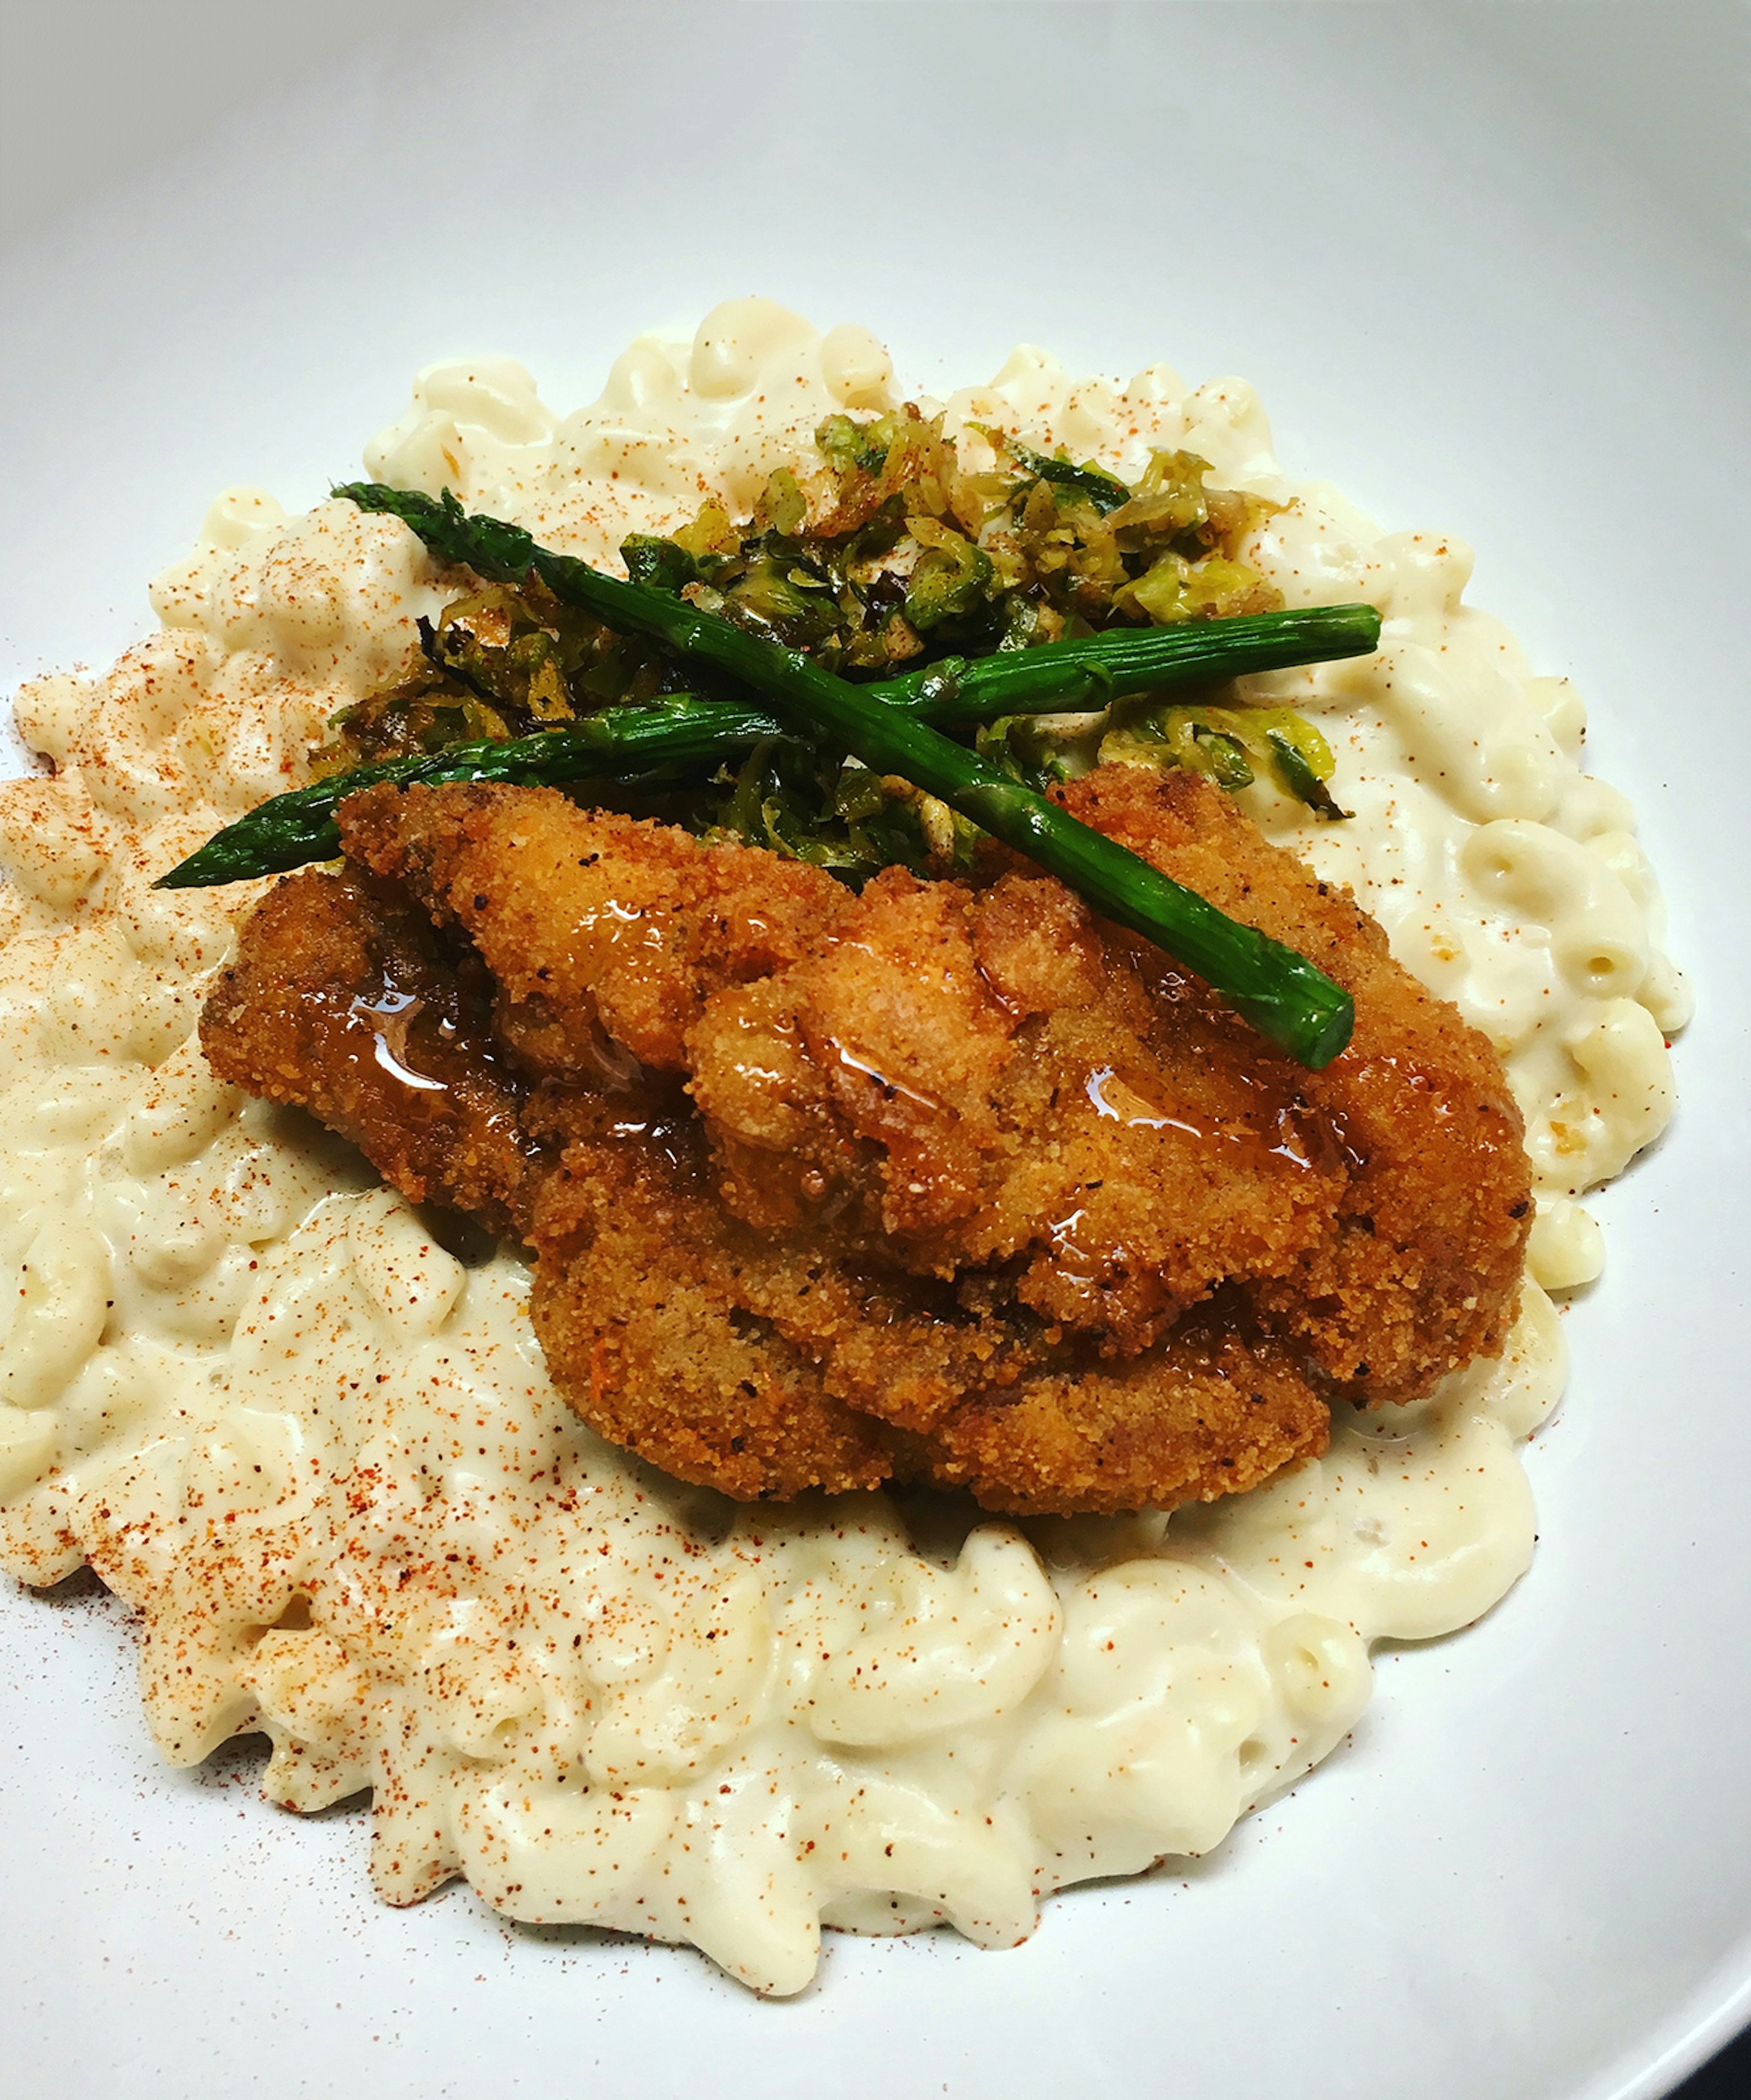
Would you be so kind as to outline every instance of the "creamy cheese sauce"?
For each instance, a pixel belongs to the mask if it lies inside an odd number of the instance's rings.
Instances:
[[[1564,1353],[1550,1296],[1599,1273],[1600,1234],[1577,1201],[1659,1132],[1673,1104],[1666,1039],[1687,1013],[1627,801],[1578,767],[1582,706],[1565,681],[1533,676],[1510,634],[1462,602],[1470,558],[1452,536],[1381,533],[1330,490],[1285,483],[1255,396],[1233,379],[1189,390],[1160,365],[1120,389],[1019,351],[993,382],[946,403],[951,430],[991,422],[1135,474],[1151,448],[1184,447],[1276,503],[1247,555],[1296,605],[1368,598],[1385,618],[1378,656],[1248,682],[1249,695],[1302,708],[1331,741],[1347,824],[1321,825],[1262,782],[1245,794],[1262,827],[1356,889],[1407,967],[1492,1037],[1525,1114],[1540,1197],[1522,1311],[1503,1358],[1458,1374],[1420,1407],[1339,1417],[1330,1453],[1249,1495],[1175,1514],[1011,1523],[942,1495],[876,1494],[748,1509],[671,1480],[593,1437],[552,1391],[528,1322],[527,1270],[505,1251],[468,1266],[334,1140],[213,1079],[194,1034],[204,990],[263,885],[155,893],[149,884],[222,823],[298,781],[332,713],[391,673],[442,598],[420,545],[399,524],[332,502],[293,519],[259,490],[222,496],[192,555],[152,587],[163,628],[100,678],[49,677],[20,692],[20,729],[55,770],[0,787],[0,1256],[15,1283],[0,1307],[0,1562],[35,1584],[89,1564],[142,1616],[145,1710],[164,1756],[188,1764],[239,1732],[267,1733],[269,1797],[307,1811],[372,1789],[373,1879],[390,1900],[411,1901],[457,1873],[515,1917],[593,1923],[693,1944],[758,1990],[793,1992],[812,1976],[823,1924],[891,1933],[946,1921],[982,1945],[1025,1938],[1051,1890],[1206,1849],[1340,1742],[1368,1699],[1372,1642],[1443,1635],[1486,1612],[1528,1565],[1534,1513],[1517,1449],[1560,1396]],[[717,309],[690,342],[643,338],[616,363],[598,402],[562,421],[508,361],[445,364],[421,375],[409,413],[367,448],[368,472],[514,518],[547,540],[607,562],[628,530],[668,527],[709,496],[740,511],[827,412],[893,406],[893,372],[876,340],[748,300]]]

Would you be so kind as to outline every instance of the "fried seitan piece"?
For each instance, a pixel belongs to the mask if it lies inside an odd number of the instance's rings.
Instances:
[[[430,1201],[470,1213],[501,1235],[520,1233],[536,1150],[518,1122],[528,1086],[521,1072],[496,1052],[491,1023],[494,988],[478,957],[460,943],[443,942],[427,915],[402,893],[347,872],[302,870],[270,890],[249,921],[236,960],[222,971],[201,1017],[202,1046],[215,1074],[268,1099],[302,1106],[358,1146],[386,1180],[414,1202]]]
[[[461,929],[496,983],[500,1035],[528,1070],[566,1079],[630,1058],[654,1070],[686,1070],[685,1035],[713,989],[767,975],[803,955],[852,900],[824,871],[735,845],[704,846],[681,831],[609,812],[583,812],[554,790],[510,787],[383,788],[351,796],[342,807],[342,839],[351,860],[404,886],[440,926]]]
[[[1489,1042],[1393,960],[1383,931],[1343,885],[1321,881],[1303,862],[1265,842],[1241,811],[1198,775],[1107,766],[1078,782],[1064,797],[1072,812],[1234,915],[1296,948],[1353,994],[1356,1022],[1349,1047],[1320,1073],[1297,1072],[1297,1091],[1338,1150],[1344,1179],[1330,1228],[1286,1275],[1260,1282],[1253,1295],[1262,1317],[1301,1347],[1352,1400],[1405,1402],[1427,1394],[1441,1376],[1476,1357],[1498,1355],[1515,1312],[1533,1204],[1522,1118]]]
[[[743,1498],[873,1485],[891,1476],[969,1487],[986,1507],[1020,1513],[1130,1509],[1250,1487],[1293,1458],[1325,1448],[1329,1414],[1290,1351],[1259,1332],[1237,1304],[1176,1327],[1122,1363],[1041,1321],[991,1277],[959,1289],[858,1258],[829,1232],[752,1232],[718,1200],[699,1119],[672,1100],[623,1104],[610,1114],[643,1124],[636,1148],[601,1141],[602,1110],[585,1111],[596,1132],[578,1137],[583,1103],[556,1105],[573,1138],[537,1198],[528,1236],[538,1255],[531,1313],[555,1382],[600,1432],[681,1475]]]
[[[1074,811],[1240,916],[1301,947],[1357,995],[1356,1043],[1321,1075],[1288,1063],[1158,951],[1098,921],[1061,885],[1000,854],[972,881],[924,882],[890,869],[855,898],[817,869],[574,805],[554,791],[475,787],[373,791],[342,805],[342,840],[362,874],[258,915],[203,1030],[227,1075],[308,1104],[357,1140],[396,1185],[453,1189],[359,1087],[355,1043],[249,1017],[249,986],[271,1008],[298,914],[409,912],[444,945],[482,1063],[510,1074],[519,1146],[483,1200],[448,1195],[492,1220],[510,1217],[537,1255],[533,1315],[557,1383],[589,1422],[673,1471],[743,1498],[928,1476],[1012,1511],[1100,1511],[1220,1495],[1325,1445],[1328,1392],[1404,1399],[1501,1340],[1517,1288],[1530,1197],[1517,1115],[1488,1044],[1400,971],[1354,901],[1265,841],[1198,776],[1106,769],[1066,792]],[[328,930],[340,986],[355,986],[359,965]]]
[[[982,893],[893,870],[874,880],[839,924],[836,938],[782,975],[713,995],[689,1039],[693,1093],[725,1163],[724,1198],[748,1223],[770,1229],[825,1209],[911,1270],[948,1277],[969,1268],[1017,1264],[1016,1296],[1044,1321],[1095,1337],[1107,1356],[1136,1354],[1224,1283],[1284,1275],[1321,1239],[1343,1185],[1342,1163],[1301,1095],[1301,1069],[1266,1054],[1258,1036],[1187,978],[1140,967],[1136,946],[1105,938],[1081,902],[1051,879],[1012,871]]]
[[[712,1229],[721,1209],[703,1190],[696,1123],[677,1085],[651,1087],[604,1036],[590,1071],[610,1092],[560,1088],[516,1063],[495,1034],[505,1004],[471,944],[440,931],[404,892],[349,869],[337,875],[306,870],[276,885],[249,920],[236,961],[223,971],[202,1015],[202,1043],[214,1071],[269,1098],[302,1106],[355,1144],[403,1194],[470,1212],[500,1235],[525,1240],[549,1257],[537,1269],[532,1312],[558,1381],[601,1432],[675,1472],[747,1497],[873,1486],[893,1475],[898,1437],[826,1394],[814,1365],[741,1304]],[[584,1286],[594,1325],[576,1317],[579,1251],[602,1239]]]
[[[537,1254],[531,1314],[555,1384],[597,1432],[675,1474],[743,1499],[791,1498],[810,1488],[867,1489],[915,1467],[905,1462],[903,1437],[831,1393],[808,1345],[771,1316],[774,1299],[809,1293],[809,1279],[731,1219],[712,1196],[699,1123],[678,1089],[637,1085],[610,1096],[546,1095],[530,1118],[558,1148],[535,1205],[526,1237]]]

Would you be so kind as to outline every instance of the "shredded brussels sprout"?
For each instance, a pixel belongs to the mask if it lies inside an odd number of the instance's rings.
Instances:
[[[1162,766],[1183,765],[1202,771],[1232,792],[1250,785],[1261,771],[1274,778],[1284,790],[1327,819],[1344,819],[1352,814],[1339,808],[1325,785],[1335,768],[1332,752],[1318,729],[1292,710],[1192,705],[1129,711],[1128,718],[1106,730],[1098,744],[1098,761]]]
[[[997,430],[979,428],[971,468],[937,417],[910,404],[887,416],[827,417],[815,433],[815,456],[772,473],[748,519],[739,524],[716,502],[671,535],[633,534],[621,548],[629,577],[811,656],[840,677],[863,682],[921,673],[952,685],[969,660],[1118,629],[1275,612],[1281,599],[1244,558],[1245,542],[1270,506],[1257,497],[1209,486],[1207,463],[1188,452],[1157,452],[1133,485],[1095,463],[1047,455]],[[471,741],[518,739],[610,709],[748,696],[658,641],[620,634],[557,601],[533,575],[519,586],[474,589],[421,626],[421,654],[400,679],[338,716],[315,768],[320,777]],[[737,838],[826,867],[854,882],[894,862],[922,871],[965,865],[977,840],[968,822],[902,781],[871,775],[837,749],[785,736],[756,742],[743,760],[690,783],[580,788],[679,821],[704,836]],[[1046,788],[1103,761],[1196,768],[1233,792],[1264,774],[1327,819],[1344,816],[1326,788],[1332,757],[1316,729],[1288,710],[1119,702],[1104,707],[1098,668],[1090,668],[1070,715],[1016,715],[962,729],[983,755],[1030,787]]]

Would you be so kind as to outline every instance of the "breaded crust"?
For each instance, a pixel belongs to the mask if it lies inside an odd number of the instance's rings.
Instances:
[[[1257,1486],[1294,1459],[1322,1454],[1329,1441],[1329,1410],[1309,1385],[1291,1352],[1220,1304],[1188,1317],[1145,1354],[1122,1362],[1089,1361],[1035,1368],[1012,1393],[976,1390],[939,1422],[929,1440],[929,1475],[939,1485],[968,1488],[985,1507],[1013,1514],[1109,1513],[1217,1498]]]
[[[545,1126],[565,1143],[541,1187],[527,1235],[537,1254],[531,1317],[555,1383],[596,1431],[677,1476],[743,1499],[789,1498],[814,1487],[835,1492],[876,1486],[897,1472],[901,1439],[827,1392],[814,1354],[756,1307],[769,1300],[783,1258],[752,1242],[711,1195],[695,1122],[678,1096],[546,1104],[560,1118]],[[632,1122],[643,1125],[633,1144],[623,1134]]]
[[[1108,767],[1087,776],[1063,796],[1071,811],[1229,912],[1299,950],[1354,995],[1356,1019],[1348,1048],[1321,1072],[1299,1075],[1299,1088],[1339,1145],[1346,1175],[1330,1230],[1255,1294],[1262,1314],[1308,1350],[1329,1379],[1358,1401],[1409,1401],[1427,1393],[1441,1376],[1478,1357],[1499,1354],[1516,1308],[1533,1206],[1523,1119],[1489,1042],[1392,960],[1384,933],[1343,885],[1321,881],[1304,863],[1265,842],[1242,813],[1198,775]]]
[[[686,832],[610,812],[584,812],[553,789],[459,785],[373,789],[348,799],[339,811],[343,845],[350,860],[402,885],[438,924],[466,933],[497,986],[501,1031],[514,1039],[525,1065],[564,1077],[595,1065],[607,1040],[651,1070],[683,1070],[685,1035],[714,988],[763,977],[796,960],[845,907],[848,893],[821,869],[734,846],[703,847]]]
[[[1064,792],[1072,810],[1233,913],[1303,950],[1356,996],[1352,1047],[1318,1075],[1287,1062],[1159,951],[1099,922],[1061,885],[998,851],[973,880],[926,883],[890,869],[854,897],[818,870],[572,804],[554,791],[480,787],[370,792],[342,805],[342,836],[359,874],[294,879],[270,895],[202,1024],[210,1055],[229,1078],[307,1105],[354,1138],[395,1185],[513,1224],[536,1253],[533,1317],[556,1383],[593,1427],[668,1470],[743,1499],[927,1476],[1004,1511],[1109,1511],[1232,1493],[1325,1445],[1329,1396],[1409,1400],[1471,1357],[1499,1349],[1517,1291],[1531,1197],[1518,1116],[1489,1045],[1391,960],[1383,933],[1345,893],[1269,844],[1200,776],[1105,768]],[[359,1011],[359,993],[423,938],[420,997],[450,1019],[442,1047],[466,1069],[410,1124]]]
[[[236,960],[221,972],[202,1015],[201,1045],[218,1075],[272,1100],[301,1105],[359,1148],[384,1177],[414,1202],[430,1201],[470,1213],[501,1235],[519,1233],[536,1152],[518,1122],[528,1086],[515,1066],[495,1054],[491,1027],[492,986],[477,959],[464,950],[448,955],[426,915],[396,893],[349,872],[300,871],[274,886],[250,917]]]

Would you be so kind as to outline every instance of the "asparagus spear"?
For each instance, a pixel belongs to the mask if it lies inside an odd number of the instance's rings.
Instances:
[[[1203,686],[1255,673],[1370,653],[1378,645],[1379,615],[1371,605],[1353,604],[1186,622],[1169,627],[1113,632],[976,659],[946,658],[922,671],[860,687],[862,692],[944,724],[988,721],[1006,714],[1098,708],[1128,695]]]
[[[615,629],[650,634],[719,668],[763,695],[806,731],[825,731],[876,772],[899,774],[1067,882],[1106,917],[1150,939],[1200,976],[1270,1040],[1316,1070],[1342,1052],[1354,1024],[1351,996],[1297,953],[1226,915],[1202,898],[925,724],[824,671],[805,655],[759,638],[664,593],[602,574],[577,558],[542,548],[523,529],[483,515],[470,515],[448,490],[441,498],[357,483],[337,490],[364,509],[401,517],[440,558],[498,582],[518,582],[532,571],[560,601],[580,607]]]
[[[378,781],[509,780],[547,785],[577,779],[633,779],[647,768],[667,775],[690,765],[715,764],[756,740],[783,733],[779,721],[752,705],[699,702],[661,710],[636,707],[606,710],[580,723],[511,742],[456,744],[439,753],[360,768],[271,800],[222,832],[162,880],[158,887],[196,887],[245,880],[331,857],[339,849],[333,813],[343,796]],[[1167,691],[1271,668],[1369,652],[1378,642],[1378,615],[1370,606],[1316,608],[1084,638],[978,660],[945,658],[925,670],[858,688],[862,694],[937,723],[964,724],[1052,708],[1099,706],[1137,693]],[[1302,796],[1341,816],[1321,783]]]
[[[384,781],[403,784],[481,780],[551,785],[585,778],[659,783],[735,756],[755,742],[783,735],[783,723],[751,704],[689,701],[664,707],[626,706],[516,740],[458,743],[435,753],[364,765],[270,800],[227,827],[158,882],[157,888],[206,887],[258,877],[333,856],[339,849],[333,813],[345,796]],[[934,721],[972,720],[1074,704],[1066,674],[1088,683],[1103,700],[1236,674],[1233,650],[1202,639],[1219,627],[1263,629],[1266,620],[1302,621],[1295,631],[1245,638],[1243,646],[1252,669],[1309,660],[1315,645],[1325,655],[1359,653],[1372,645],[1378,620],[1369,607],[1344,607],[1291,615],[1267,615],[1123,637],[1124,642],[1188,643],[1145,661],[1141,649],[1101,655],[1094,646],[1114,638],[1094,637],[986,660],[944,659],[928,671],[859,690]],[[1344,815],[1297,753],[1295,791],[1323,814]]]
[[[220,832],[154,885],[161,889],[214,886],[281,871],[337,855],[342,849],[334,811],[346,796],[368,787],[484,780],[545,786],[578,779],[659,779],[677,771],[695,773],[783,730],[771,715],[751,704],[685,702],[669,708],[635,706],[611,709],[568,726],[514,739],[455,744],[436,752],[366,765],[275,797]]]

